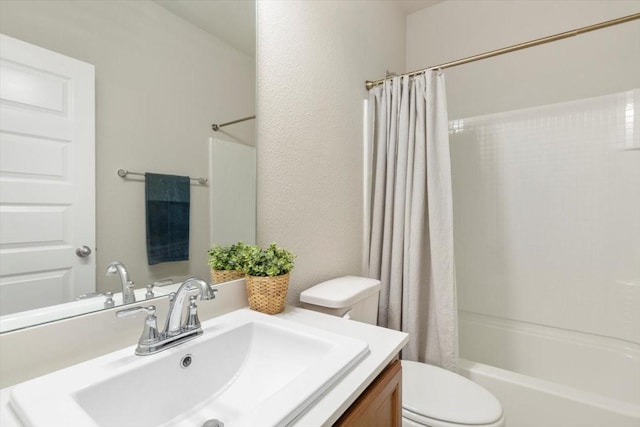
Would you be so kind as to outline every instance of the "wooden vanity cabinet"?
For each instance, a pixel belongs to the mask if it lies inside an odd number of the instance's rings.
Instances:
[[[401,427],[402,423],[401,378],[402,380],[401,363],[397,359],[387,366],[373,382],[347,410],[334,425],[338,427]]]

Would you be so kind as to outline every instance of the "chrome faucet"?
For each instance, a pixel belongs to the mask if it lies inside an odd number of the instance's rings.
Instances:
[[[114,275],[118,274],[120,278],[122,287],[123,304],[127,304],[131,303],[136,302],[134,290],[135,284],[131,281],[129,279],[128,273],[125,266],[120,262],[116,261],[109,264],[106,271],[106,275]]]
[[[190,290],[197,289],[201,300],[210,300],[215,298],[216,289],[212,289],[210,284],[196,278],[189,278],[181,285],[176,293],[170,294],[170,305],[164,332],[158,332],[155,306],[143,307],[134,307],[118,311],[115,315],[120,318],[138,314],[143,311],[147,316],[143,332],[139,340],[135,353],[139,355],[149,355],[169,348],[196,337],[203,333],[197,314],[196,295],[191,295],[187,315],[183,323],[183,317],[184,301]]]
[[[205,281],[195,278],[191,278],[184,281],[175,294],[170,294],[170,305],[165,328],[165,333],[169,336],[174,336],[181,333],[183,313],[184,303],[185,298],[189,291],[193,289],[199,289],[200,300],[210,300],[215,298],[215,292],[218,291],[213,289]]]

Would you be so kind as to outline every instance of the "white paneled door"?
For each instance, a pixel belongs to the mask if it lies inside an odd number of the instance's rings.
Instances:
[[[0,35],[0,313],[4,315],[73,300],[78,294],[95,291],[95,107],[94,66],[4,35]]]

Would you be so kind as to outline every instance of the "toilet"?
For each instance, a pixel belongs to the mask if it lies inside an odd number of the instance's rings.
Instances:
[[[492,394],[476,383],[462,376],[441,368],[423,363],[402,360],[402,427],[504,427],[505,423],[501,404]],[[352,276],[346,276],[322,282],[302,292],[300,296],[301,306],[304,308],[371,324],[376,324],[380,281],[374,279]]]

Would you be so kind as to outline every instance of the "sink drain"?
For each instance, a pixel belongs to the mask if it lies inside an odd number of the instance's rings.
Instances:
[[[206,421],[202,424],[202,427],[224,427],[224,423],[216,419],[211,419]]]
[[[189,367],[192,362],[192,355],[188,354],[181,359],[180,364],[182,368],[186,368]],[[206,427],[210,427],[217,426],[217,423],[215,426],[214,424],[210,425],[206,425],[206,423],[205,422]]]

